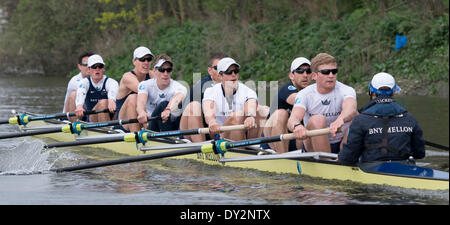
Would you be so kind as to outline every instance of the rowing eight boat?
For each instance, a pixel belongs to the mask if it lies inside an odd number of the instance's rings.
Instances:
[[[360,166],[352,166],[342,165],[335,161],[323,158],[332,158],[337,156],[329,153],[302,153],[298,151],[283,154],[265,155],[258,155],[258,151],[245,149],[231,149],[224,156],[212,154],[206,154],[202,153],[177,156],[172,158],[190,159],[199,161],[208,164],[212,164],[244,168],[250,168],[264,171],[280,173],[299,174],[328,179],[334,179],[357,182],[365,184],[370,184],[387,185],[406,188],[411,188],[431,190],[449,190],[449,173],[445,172],[397,162],[373,163]],[[135,143],[119,142],[105,143],[88,145],[92,148],[101,148],[126,155],[133,156],[158,153],[172,151],[180,147],[174,144],[172,149],[167,149],[144,151],[137,149]],[[55,141],[62,142],[74,141],[74,135],[66,133],[51,133],[49,134],[37,135],[38,138],[49,138]],[[118,132],[105,128],[98,128],[94,130],[84,130],[81,134],[81,136],[95,137],[96,135],[103,136],[107,133],[111,135]],[[53,120],[38,121],[28,124],[30,128],[48,125],[62,124],[61,120]],[[150,141],[145,146],[159,146],[167,144],[157,141]]]

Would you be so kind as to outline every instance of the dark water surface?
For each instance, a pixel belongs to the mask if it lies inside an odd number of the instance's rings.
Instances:
[[[182,205],[187,204],[229,204],[233,205],[252,204],[303,204],[307,205],[326,204],[338,205],[351,204],[449,204],[449,191],[422,191],[380,186],[351,184],[344,182],[332,181],[300,176],[268,173],[257,171],[206,165],[186,160],[165,159],[153,161],[127,164],[75,172],[57,174],[50,172],[42,172],[54,167],[59,167],[87,161],[86,153],[97,149],[81,148],[40,151],[43,142],[30,138],[18,138],[12,139],[0,140],[0,196],[0,204],[14,205],[31,204],[43,205],[68,204],[105,204],[109,205],[132,204]],[[47,114],[61,112],[68,78],[63,76],[47,76],[43,77],[12,75],[4,75],[0,76],[0,119],[8,118],[12,110]],[[449,146],[448,98],[416,97],[399,97],[398,101],[417,117],[423,128],[427,140]],[[431,167],[448,170],[448,154],[434,151],[434,155],[421,162]],[[17,128],[10,125],[0,125],[0,133],[15,132]],[[359,106],[367,102],[367,96],[360,96]]]

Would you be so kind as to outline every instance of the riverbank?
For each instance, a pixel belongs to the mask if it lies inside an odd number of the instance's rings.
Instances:
[[[0,40],[7,40],[0,44],[1,61],[0,70],[12,73],[31,73],[73,75],[77,73],[76,58],[82,52],[88,50],[102,55],[106,63],[106,74],[119,81],[124,72],[132,69],[132,52],[139,44],[149,47],[154,54],[168,54],[175,63],[172,78],[192,84],[192,73],[205,74],[210,54],[214,52],[223,52],[236,60],[242,66],[240,80],[258,80],[286,82],[290,64],[293,59],[300,56],[311,58],[323,51],[334,56],[338,61],[340,81],[354,87],[358,93],[366,93],[368,83],[374,74],[384,71],[395,76],[405,95],[419,95],[448,97],[449,65],[449,28],[448,1],[429,0],[425,1],[365,1],[355,0],[341,1],[329,0],[330,5],[317,2],[270,1],[200,1],[196,3],[187,3],[181,8],[182,1],[170,3],[172,8],[165,8],[166,4],[146,5],[148,1],[138,0],[136,4],[126,3],[117,5],[115,1],[105,1],[89,0],[82,4],[67,0],[65,11],[57,11],[40,1],[18,1],[17,10],[11,10],[11,21],[4,34],[0,34]],[[404,47],[395,50],[395,37],[399,34],[409,39]],[[56,5],[60,3],[56,0],[48,0]],[[29,32],[31,27],[41,32]],[[131,17],[123,18],[122,12]]]

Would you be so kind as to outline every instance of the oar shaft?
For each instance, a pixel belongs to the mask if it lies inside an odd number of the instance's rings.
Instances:
[[[116,142],[120,142],[124,141],[123,137],[121,136],[114,136],[116,137],[111,137],[99,139],[89,139],[77,141],[67,142],[60,142],[48,144],[43,147],[45,148],[64,147],[77,146],[95,144],[107,143]]]
[[[155,159],[170,157],[183,155],[196,153],[201,152],[201,147],[197,147],[193,148],[174,151],[158,153],[153,154],[149,155],[138,156],[120,159],[107,161],[88,164],[81,165],[62,168],[56,169],[52,169],[49,171],[60,172],[66,172],[79,170],[88,169],[107,166],[114,165],[136,162]]]
[[[32,117],[28,120],[33,121],[37,120],[54,119],[67,117],[66,118],[69,119],[68,117],[72,117],[76,116],[75,112],[70,112],[68,113],[58,113],[51,115],[47,115]],[[84,115],[89,115],[103,113],[109,112],[108,108],[104,110],[98,110],[86,111],[85,110]]]
[[[439,144],[427,141],[425,141],[425,145],[426,145],[437,148],[442,150],[449,151],[449,147],[448,146],[444,146]]]
[[[209,128],[200,128],[198,129],[194,129],[180,130],[172,131],[160,132],[150,133],[147,135],[149,138],[158,137],[168,137],[175,136],[188,135],[205,134],[209,134]],[[245,129],[244,125],[233,125],[231,126],[224,126],[220,127],[220,132],[230,131],[239,130],[243,130]]]
[[[64,118],[64,117],[68,119],[71,117],[75,116],[75,112],[68,112],[66,113],[59,113],[46,115],[31,117],[33,116],[28,116],[24,114],[21,116],[18,115],[4,120],[0,120],[0,124],[12,124],[25,125],[29,122],[39,120],[51,119]],[[85,111],[83,115],[87,115],[110,112],[108,111],[110,110],[106,109],[105,110],[101,110]],[[22,117],[26,118],[26,120],[22,121]]]
[[[33,131],[14,133],[0,135],[0,139],[12,138],[19,137],[29,136],[38,135],[44,134],[61,132],[61,128],[51,128],[53,129],[49,129]]]
[[[258,138],[245,140],[241,141],[227,142],[227,144],[226,148],[229,149],[229,148],[242,147],[250,145],[261,144],[280,141],[284,141],[296,139],[293,133],[288,133],[290,134],[285,134],[273,136]],[[323,135],[331,133],[330,132],[329,128],[325,128],[321,129],[311,130],[306,131],[307,138],[308,137],[318,136]]]

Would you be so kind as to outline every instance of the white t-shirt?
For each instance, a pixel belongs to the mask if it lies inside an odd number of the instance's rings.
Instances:
[[[83,105],[85,101],[86,95],[89,89],[90,85],[89,81],[87,78],[83,78],[79,83],[78,89],[77,90],[76,105]],[[105,88],[107,92],[108,99],[111,99],[116,100],[117,95],[118,93],[119,85],[117,81],[111,78],[108,78],[107,82],[106,80]],[[101,90],[103,86],[104,80],[105,80],[107,76],[103,74],[103,78],[97,83],[93,83],[95,82],[91,80],[93,85],[97,90]]]
[[[256,92],[240,82],[239,81],[237,91],[233,95],[231,107],[227,100],[224,94],[221,83],[216,84],[213,86],[205,90],[204,95],[202,102],[209,100],[214,102],[216,107],[216,120],[221,126],[225,122],[226,118],[233,112],[241,110],[243,111],[245,102],[250,99],[254,99],[258,100]]]
[[[147,80],[140,82],[138,89],[138,94],[144,94],[148,95],[146,109],[148,114],[152,114],[157,105],[164,101],[169,101],[175,94],[180,93],[186,97],[187,92],[187,88],[180,83],[170,78],[170,83],[168,87],[162,90],[158,86],[155,78]]]
[[[336,80],[336,84],[334,90],[327,94],[320,94],[317,90],[317,83],[310,85],[298,92],[295,101],[294,107],[300,107],[304,108],[306,112],[304,118],[303,118],[305,126],[307,125],[308,121],[311,116],[321,114],[326,117],[326,121],[327,127],[333,122],[334,122],[341,113],[342,109],[342,104],[345,99],[350,98],[354,98],[356,101],[356,94],[355,90],[351,87],[344,84]],[[343,137],[344,134],[342,132],[336,134],[336,138],[333,139],[329,134],[329,140],[331,144],[339,142]],[[343,125],[343,130],[347,128],[351,124],[348,122]]]
[[[80,82],[83,78],[81,72],[71,78],[68,84],[66,93],[64,103],[63,111],[64,113],[66,109],[65,107],[67,99],[71,92],[76,91],[77,91]]]

